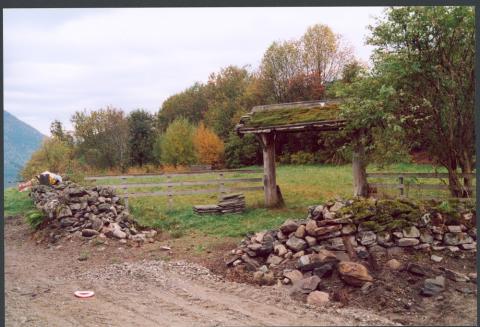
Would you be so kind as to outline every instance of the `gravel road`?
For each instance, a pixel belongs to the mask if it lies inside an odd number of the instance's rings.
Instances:
[[[82,244],[71,239],[58,246],[37,245],[21,217],[6,217],[5,222],[5,254],[6,326],[205,326],[346,325],[392,325],[391,321],[373,313],[351,308],[339,308],[333,303],[325,308],[315,308],[292,300],[280,287],[261,287],[225,281],[199,265],[183,261],[169,261],[145,259],[132,260],[123,255],[129,251],[142,251],[142,248],[126,249],[125,245],[114,242],[107,248]],[[80,299],[73,296],[75,290],[92,290],[96,292],[94,298]],[[77,260],[79,251],[97,252],[85,261]],[[112,263],[111,257],[128,258]]]

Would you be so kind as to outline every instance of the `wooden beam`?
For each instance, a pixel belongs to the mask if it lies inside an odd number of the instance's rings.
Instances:
[[[360,136],[358,144],[354,147],[352,159],[352,163],[354,186],[354,196],[360,196],[364,197],[368,196],[368,187],[366,174],[365,151],[364,145],[362,141]]]
[[[264,183],[265,205],[267,207],[274,207],[278,206],[279,202],[277,191],[276,179],[275,162],[275,133],[266,133],[264,134],[260,134],[259,137],[263,152],[264,174]]]

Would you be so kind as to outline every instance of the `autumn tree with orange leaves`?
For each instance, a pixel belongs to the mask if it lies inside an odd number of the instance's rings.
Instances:
[[[224,144],[222,140],[212,131],[206,127],[202,121],[196,130],[194,137],[194,145],[198,160],[203,164],[214,165],[218,164],[223,161],[224,149]]]

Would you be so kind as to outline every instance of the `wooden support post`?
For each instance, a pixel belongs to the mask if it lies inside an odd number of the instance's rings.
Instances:
[[[171,210],[173,209],[173,190],[172,192],[173,186],[170,184],[167,186],[168,194],[168,209]],[[167,175],[167,182],[169,183],[171,183],[171,176],[169,175]]]
[[[221,200],[222,196],[226,193],[225,190],[224,174],[223,173],[219,173],[219,200]]]
[[[403,176],[399,176],[398,181],[399,179],[400,189],[399,187],[400,197],[403,198],[404,196],[404,180]]]
[[[260,135],[260,139],[262,146],[263,153],[264,173],[263,182],[264,180],[265,207],[274,207],[278,206],[279,202],[277,190],[276,180],[275,161],[275,133],[265,133]]]
[[[354,196],[360,196],[364,197],[368,196],[368,187],[366,175],[365,150],[363,143],[362,144],[361,139],[354,149],[352,159],[353,176],[354,184]]]

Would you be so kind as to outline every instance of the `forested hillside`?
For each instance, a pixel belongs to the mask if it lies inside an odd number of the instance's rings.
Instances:
[[[35,151],[40,147],[42,140],[45,136],[35,129],[4,110],[4,186],[12,185],[18,178],[18,174],[24,165]]]

